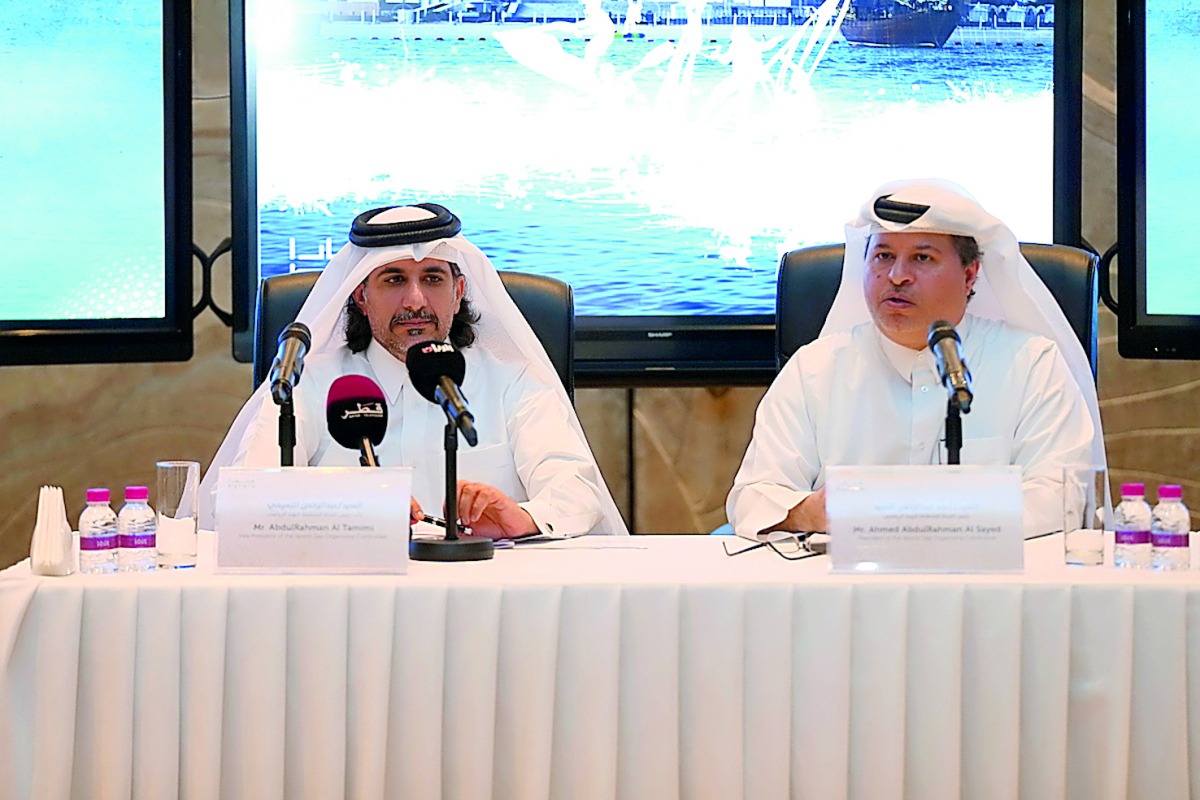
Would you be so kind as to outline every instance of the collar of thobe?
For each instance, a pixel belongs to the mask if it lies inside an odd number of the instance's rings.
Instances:
[[[367,359],[389,402],[393,406],[398,406],[403,388],[409,381],[408,372],[405,363],[396,358],[374,339],[372,339],[365,353]]]
[[[886,337],[872,322],[881,349],[887,361],[904,381],[911,384],[919,371],[925,370],[931,373],[936,380],[937,377],[936,359],[928,346],[918,351],[899,344]],[[956,327],[964,346],[973,326],[973,317],[968,313]]]

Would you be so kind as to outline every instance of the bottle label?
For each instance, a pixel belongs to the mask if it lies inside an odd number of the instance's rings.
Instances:
[[[1117,530],[1115,533],[1115,543],[1119,545],[1145,545],[1151,543],[1151,532],[1147,530],[1143,531],[1127,530],[1129,531]]]
[[[108,534],[104,535],[80,536],[80,549],[83,551],[92,551],[109,550],[114,549],[117,545],[117,534]]]
[[[119,536],[119,544],[121,548],[128,548],[132,549],[141,548],[154,548],[156,536],[154,532],[139,534],[127,534]]]
[[[1189,533],[1178,534],[1156,533],[1153,536],[1153,546],[1156,548],[1187,548],[1189,545]]]

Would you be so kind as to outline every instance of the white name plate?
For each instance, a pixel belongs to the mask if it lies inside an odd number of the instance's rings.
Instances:
[[[388,573],[405,574],[408,565],[409,523],[412,468],[303,467],[258,469],[222,468],[219,474],[216,504],[217,518],[216,572]]]
[[[1023,568],[1023,504],[1020,469],[1014,466],[874,466],[866,467],[829,467],[826,472],[826,503],[832,570],[839,572],[957,573],[1020,572]]]

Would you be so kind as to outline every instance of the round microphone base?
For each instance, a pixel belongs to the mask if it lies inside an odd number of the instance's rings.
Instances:
[[[494,554],[494,541],[485,537],[461,536],[455,540],[448,540],[441,538],[413,539],[410,543],[410,559],[417,561],[445,562],[456,561],[474,561],[491,559]]]

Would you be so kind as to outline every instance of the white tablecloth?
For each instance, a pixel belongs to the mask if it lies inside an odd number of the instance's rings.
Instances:
[[[1028,543],[1026,574],[1006,576],[831,576],[825,558],[789,563],[765,549],[728,559],[720,549],[725,537],[596,537],[549,548],[498,551],[494,562],[412,565],[407,577],[216,576],[201,570],[139,576],[31,577],[26,561],[0,575],[0,795],[17,798],[101,797],[276,798],[784,798],[1182,798],[1200,793],[1200,707],[1200,573],[1162,574],[1062,566],[1060,537]]]

